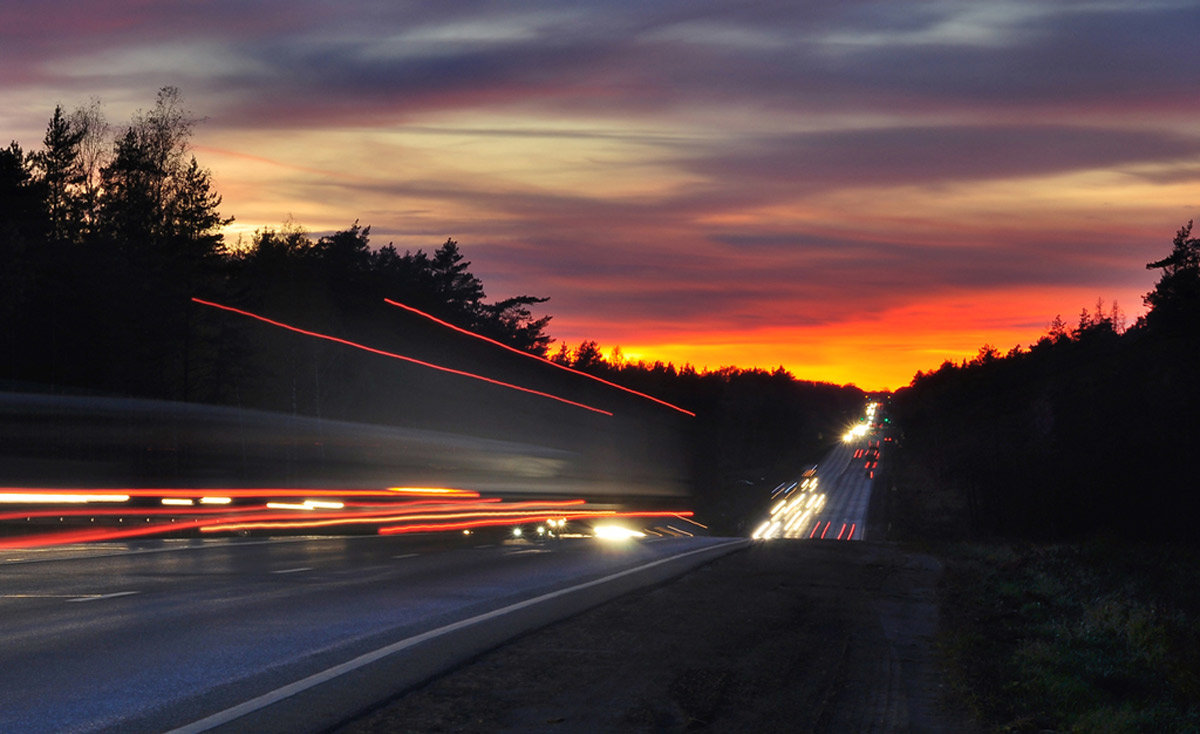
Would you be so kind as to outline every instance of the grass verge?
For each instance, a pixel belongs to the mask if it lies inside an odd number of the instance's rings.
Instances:
[[[985,730],[1007,732],[1200,732],[1200,551],[1194,548],[1092,543],[1083,545],[1014,546],[969,544],[947,548],[943,593],[941,644],[959,697],[968,704]]]

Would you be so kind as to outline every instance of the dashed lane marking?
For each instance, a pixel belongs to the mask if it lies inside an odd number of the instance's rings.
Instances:
[[[76,596],[65,600],[69,603],[79,603],[96,601],[134,595],[141,593],[135,590],[133,591],[127,591],[102,594]]]

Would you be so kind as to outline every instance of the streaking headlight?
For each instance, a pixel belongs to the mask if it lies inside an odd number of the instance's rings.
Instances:
[[[601,525],[594,528],[594,533],[595,537],[607,540],[627,540],[637,537],[645,537],[644,533],[626,528],[622,526],[610,525]]]
[[[5,492],[0,494],[0,502],[7,503],[72,503],[77,504],[99,502],[110,502],[115,503],[124,502],[130,499],[130,495],[122,494],[114,494],[110,495],[102,494],[35,492]]]

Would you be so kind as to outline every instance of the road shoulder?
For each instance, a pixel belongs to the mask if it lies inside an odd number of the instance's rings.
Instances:
[[[942,566],[930,556],[908,552],[889,544],[777,541],[728,555],[674,581],[629,595],[529,634],[496,649],[336,730],[341,734],[390,731],[523,732],[737,730],[970,732],[969,721],[946,704],[933,638],[937,625],[937,586]]]

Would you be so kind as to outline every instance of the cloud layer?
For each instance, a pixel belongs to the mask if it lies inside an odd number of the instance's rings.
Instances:
[[[1142,266],[1165,252],[1171,235],[1200,205],[1200,58],[1192,51],[1200,10],[1193,1],[1157,0],[827,2],[466,2],[427,4],[288,2],[105,3],[11,0],[0,7],[0,132],[35,148],[52,107],[102,99],[115,123],[151,103],[158,86],[178,85],[202,122],[195,140],[202,163],[212,168],[237,234],[292,218],[316,232],[367,222],[380,244],[432,248],[448,235],[458,239],[494,297],[520,292],[550,296],[554,335],[569,341],[592,338],[630,353],[706,364],[785,365],[801,376],[895,388],[920,369],[972,353],[984,341],[1006,347],[1032,341],[1057,313],[1072,314],[1103,296],[1135,315],[1154,278]]]

